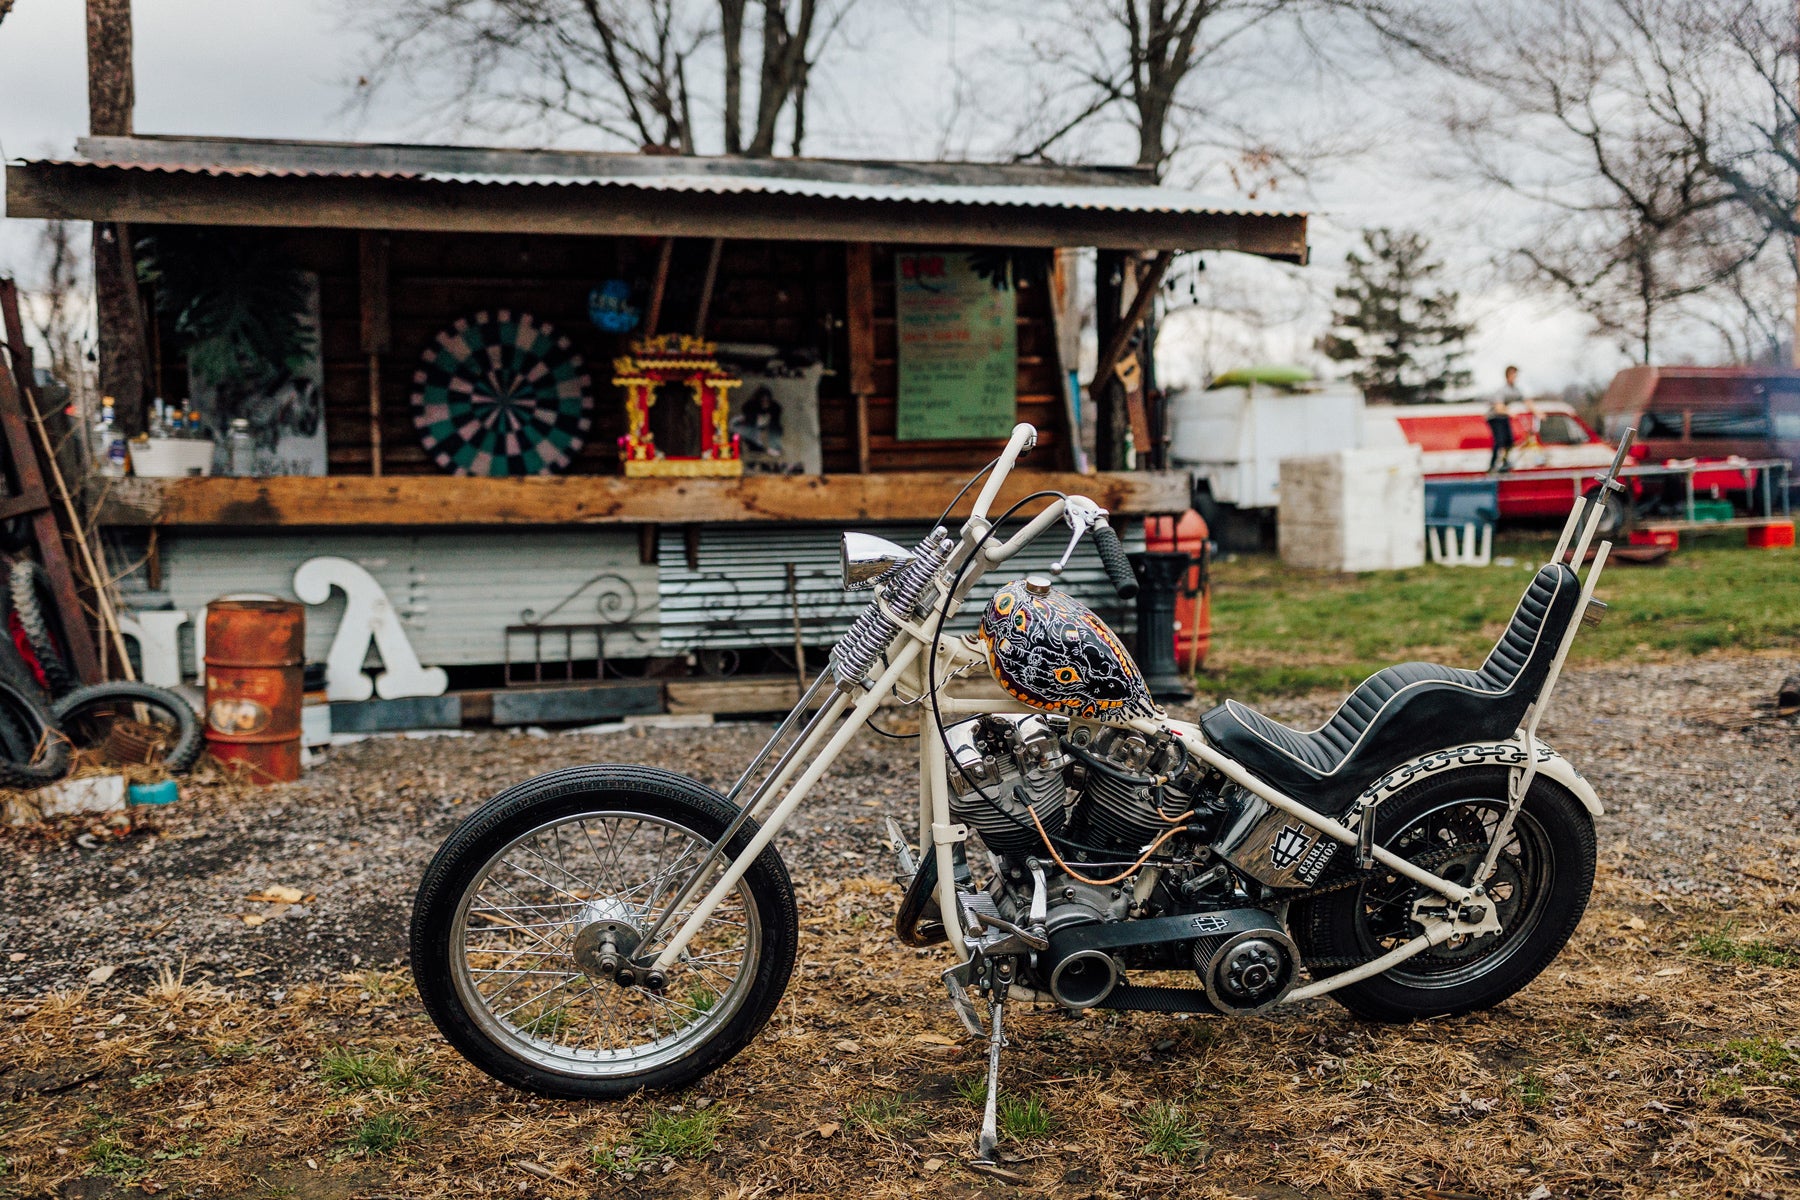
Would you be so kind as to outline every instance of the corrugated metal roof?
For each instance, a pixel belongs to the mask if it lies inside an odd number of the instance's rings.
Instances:
[[[87,158],[38,160],[42,165],[227,178],[354,178],[527,187],[608,188],[656,192],[763,195],[920,204],[1204,215],[1251,213],[1293,217],[1299,213],[1258,208],[1200,193],[1157,186],[1146,172],[1131,168],[1022,164],[942,163],[865,163],[833,160],[714,158],[451,147],[421,147],[237,140],[133,137],[83,139],[79,146]]]

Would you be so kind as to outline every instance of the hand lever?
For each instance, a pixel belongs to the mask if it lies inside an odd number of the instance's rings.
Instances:
[[[1064,518],[1072,530],[1072,536],[1062,556],[1050,566],[1052,576],[1060,576],[1083,536],[1098,524],[1104,522],[1108,512],[1087,497],[1072,495],[1065,498]]]

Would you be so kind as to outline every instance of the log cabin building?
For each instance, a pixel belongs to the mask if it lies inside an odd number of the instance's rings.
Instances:
[[[207,410],[218,443],[210,476],[93,480],[103,529],[143,567],[128,584],[135,607],[197,613],[210,598],[238,591],[293,595],[297,566],[322,555],[350,560],[379,582],[423,662],[445,667],[466,697],[453,719],[581,719],[652,707],[723,707],[720,679],[737,679],[745,710],[780,708],[751,681],[794,669],[795,646],[826,647],[855,611],[835,583],[835,531],[854,525],[906,542],[923,534],[964,480],[996,453],[1012,420],[1032,421],[1042,437],[1001,503],[1044,487],[1087,493],[1123,519],[1186,509],[1186,477],[1157,470],[1086,471],[1076,359],[1075,254],[1088,248],[1152,289],[1172,253],[1225,250],[1303,262],[1305,214],[1243,211],[1160,186],[1136,168],[723,158],[174,137],[84,138],[75,158],[7,164],[8,215],[117,222],[138,249],[153,393],[183,410],[210,402],[177,306],[160,290],[225,246],[246,271],[272,263],[304,280],[317,419],[278,454],[234,476],[224,402]],[[563,429],[535,446],[502,436],[474,446],[456,404],[455,359],[533,342]],[[963,281],[969,311],[919,315],[910,273],[950,259],[1007,293],[1004,305]],[[933,360],[906,333],[934,321],[1004,323],[1004,353]],[[1143,312],[1124,288],[1107,291],[1100,318],[1103,358]],[[781,396],[789,411],[787,459],[739,465],[764,429]],[[1070,588],[1128,626],[1094,563],[1079,555]],[[334,594],[309,622],[308,657],[324,659],[343,599]],[[181,635],[181,662],[192,671],[191,623]],[[556,699],[523,700],[568,681]]]

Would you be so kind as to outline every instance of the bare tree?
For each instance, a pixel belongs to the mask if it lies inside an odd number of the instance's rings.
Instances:
[[[1482,181],[1534,201],[1539,218],[1510,249],[1525,278],[1556,287],[1633,356],[1649,362],[1660,339],[1678,322],[1709,323],[1711,305],[1729,292],[1729,281],[1767,253],[1771,239],[1700,141],[1682,127],[1675,110],[1717,113],[1689,84],[1719,66],[1723,46],[1716,27],[1696,16],[1703,8],[1686,0],[1517,0],[1467,9],[1453,37],[1419,50],[1459,80],[1445,103],[1446,123],[1464,162]]]
[[[806,78],[856,0],[763,0],[755,112],[747,140],[744,133],[743,42],[750,0],[379,0],[354,6],[355,19],[370,35],[377,50],[360,83],[365,105],[382,86],[431,79],[441,88],[449,122],[507,131],[525,124],[575,126],[630,146],[696,153],[714,121],[702,109],[718,97],[722,147],[728,154],[773,155],[784,116],[790,121],[792,152],[798,153],[805,137]]]
[[[46,353],[46,368],[79,395],[86,372],[86,354],[89,343],[87,300],[82,284],[86,266],[75,224],[64,219],[44,222],[39,239],[39,285],[31,289],[30,308],[32,329]]]
[[[4,22],[5,18],[10,12],[13,6],[14,0],[0,0],[0,23]]]

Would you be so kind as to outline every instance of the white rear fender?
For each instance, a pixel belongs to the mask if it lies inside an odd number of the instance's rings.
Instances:
[[[1525,764],[1525,749],[1520,741],[1511,740],[1502,742],[1472,743],[1431,752],[1391,770],[1362,793],[1353,809],[1377,803],[1414,782],[1448,771],[1477,766],[1519,766]],[[1552,779],[1569,789],[1592,815],[1599,816],[1604,810],[1595,790],[1569,762],[1542,741],[1537,741],[1538,774]]]

